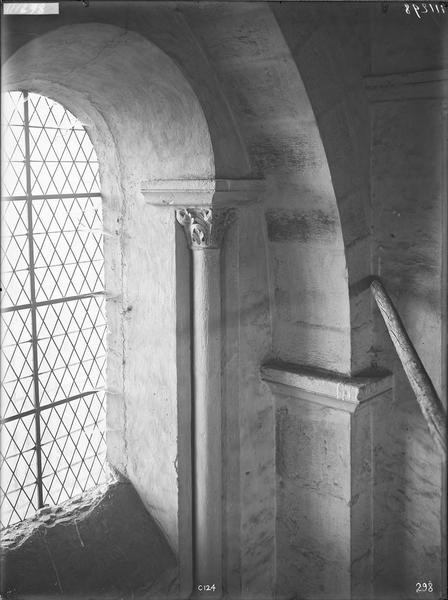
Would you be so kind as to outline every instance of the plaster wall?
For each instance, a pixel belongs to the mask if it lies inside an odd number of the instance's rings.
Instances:
[[[183,12],[177,2],[113,1],[114,2],[92,3],[86,11],[83,6],[67,2],[63,4],[57,18],[40,15],[38,19],[31,17],[24,21],[21,17],[8,16],[3,31],[3,56],[4,60],[29,41],[56,28],[79,24],[82,29],[91,27],[104,29],[105,24],[116,28],[117,38],[111,42],[125,63],[124,71],[118,66],[110,65],[113,72],[123,81],[123,73],[129,74],[129,65],[135,64],[123,49],[130,50],[133,41],[125,35],[139,34],[141,40],[149,40],[167,57],[181,70],[189,85],[198,99],[210,130],[217,177],[244,177],[251,173],[248,158],[228,104],[220,89],[219,82],[207,59],[206,55],[183,17]],[[148,60],[140,71],[140,79],[150,85],[150,69],[158,67]],[[99,64],[109,48],[109,41],[102,47],[103,36],[101,34],[99,48]],[[129,85],[124,93],[132,94],[133,86]],[[158,107],[162,112],[170,106],[170,101],[166,107]],[[97,62],[98,55],[93,55],[93,62]],[[143,178],[148,179],[149,173]]]

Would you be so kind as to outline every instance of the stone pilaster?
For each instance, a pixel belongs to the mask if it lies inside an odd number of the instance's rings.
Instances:
[[[287,597],[298,594],[310,599],[323,600],[372,600],[374,578],[373,563],[375,544],[374,522],[377,510],[375,506],[375,471],[381,448],[375,441],[377,432],[382,430],[391,400],[393,379],[387,372],[367,377],[347,377],[303,367],[270,365],[262,368],[262,378],[269,383],[276,400],[276,465],[278,485],[277,506],[277,558],[278,594]]]

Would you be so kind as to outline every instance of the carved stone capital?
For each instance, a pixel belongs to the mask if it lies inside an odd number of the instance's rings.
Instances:
[[[176,219],[182,226],[186,234],[189,247],[194,250],[199,249],[220,248],[226,228],[235,218],[235,210],[226,208],[196,208],[181,208],[176,211]]]

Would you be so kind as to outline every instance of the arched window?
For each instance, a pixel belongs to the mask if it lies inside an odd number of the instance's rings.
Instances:
[[[39,94],[17,91],[2,94],[2,270],[1,453],[1,523],[5,526],[21,521],[44,505],[57,504],[105,480],[105,365],[106,361],[102,223],[102,211],[97,158],[88,134],[81,123],[61,105]]]

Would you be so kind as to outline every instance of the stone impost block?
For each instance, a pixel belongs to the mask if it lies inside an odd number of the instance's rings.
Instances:
[[[273,363],[264,365],[261,369],[262,378],[269,383],[272,389],[277,393],[307,400],[311,402],[352,413],[365,402],[392,388],[392,374],[385,372],[350,377],[304,366],[286,365],[278,365]]]
[[[264,189],[264,181],[259,179],[184,179],[180,180],[150,180],[141,182],[141,191],[147,204],[161,206],[182,207],[186,206],[195,207],[234,207],[258,202]]]

